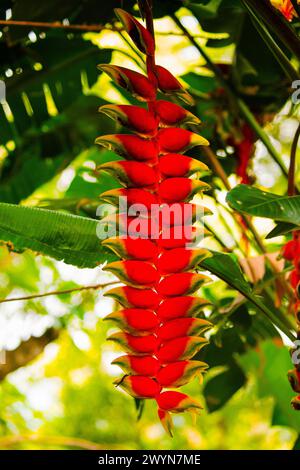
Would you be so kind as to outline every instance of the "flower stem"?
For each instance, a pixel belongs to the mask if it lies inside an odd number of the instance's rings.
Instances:
[[[290,196],[294,196],[296,192],[295,187],[295,176],[296,162],[297,148],[300,135],[300,124],[299,124],[295,133],[292,144],[291,151],[289,170],[288,177],[288,195]]]

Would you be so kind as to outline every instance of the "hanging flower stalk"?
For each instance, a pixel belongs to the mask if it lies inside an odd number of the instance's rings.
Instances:
[[[295,293],[295,297],[294,310],[298,327],[299,327],[297,336],[300,340],[300,231],[294,231],[292,240],[285,244],[282,254],[283,258],[292,263],[293,265],[293,269],[290,275],[290,282],[293,289]],[[295,353],[296,362],[293,370],[289,371],[288,376],[291,386],[298,395],[291,401],[292,405],[296,410],[300,410],[300,363],[296,363],[299,361],[299,354]]]
[[[135,217],[119,211],[115,219],[119,230],[118,235],[107,239],[103,243],[120,257],[120,261],[108,264],[105,269],[115,274],[124,285],[111,290],[107,293],[121,305],[122,309],[107,316],[122,330],[108,338],[122,345],[127,353],[114,361],[127,374],[115,383],[136,398],[156,400],[159,418],[166,430],[171,433],[172,426],[171,413],[180,413],[186,411],[197,411],[202,408],[194,399],[176,390],[197,375],[200,379],[207,366],[204,362],[190,359],[208,342],[202,335],[212,324],[199,315],[208,301],[193,295],[210,278],[194,271],[199,262],[211,254],[206,250],[198,248],[188,249],[187,244],[193,241],[197,232],[193,224],[197,209],[196,205],[188,203],[195,194],[207,189],[208,185],[191,177],[208,170],[206,164],[182,154],[195,145],[208,145],[206,139],[182,127],[188,123],[199,124],[198,118],[177,104],[157,98],[157,90],[191,104],[191,98],[178,81],[168,70],[155,64],[155,41],[148,24],[147,29],[128,13],[120,9],[115,9],[116,14],[134,43],[146,58],[147,76],[117,65],[100,65],[100,69],[105,72],[120,86],[130,91],[135,98],[146,103],[147,107],[124,105],[105,105],[100,110],[131,130],[132,134],[107,135],[98,138],[97,143],[113,150],[122,156],[124,160],[102,164],[99,169],[110,172],[118,178],[124,188],[105,192],[101,196],[102,200],[119,206],[120,198],[125,196],[129,209],[136,205],[145,210],[139,221],[139,233],[137,237]],[[164,215],[169,211],[171,215],[166,223]],[[175,204],[180,213],[171,210]],[[153,207],[160,209],[153,212]]]

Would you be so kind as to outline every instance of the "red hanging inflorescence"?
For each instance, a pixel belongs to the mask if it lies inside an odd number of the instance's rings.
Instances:
[[[182,127],[186,123],[199,124],[198,118],[177,104],[157,98],[157,90],[191,104],[191,98],[178,81],[168,70],[155,64],[154,54],[155,46],[153,35],[133,17],[121,9],[116,9],[116,14],[135,44],[146,56],[147,76],[125,68],[113,65],[101,65],[100,69],[108,74],[118,85],[127,89],[139,100],[147,104],[147,108],[128,105],[105,105],[100,110],[130,129],[133,133],[101,136],[97,139],[97,143],[113,150],[125,159],[104,164],[99,168],[115,175],[124,187],[101,194],[103,200],[119,207],[120,197],[126,197],[128,206],[141,205],[148,211],[158,206],[159,213],[148,212],[139,228],[139,236],[128,228],[135,218],[119,211],[115,219],[119,231],[117,236],[106,239],[103,243],[120,257],[120,261],[110,263],[104,268],[117,276],[124,286],[112,289],[107,293],[121,305],[122,309],[109,315],[108,319],[115,321],[121,331],[108,338],[120,344],[127,353],[114,361],[127,374],[116,383],[134,397],[143,399],[148,398],[156,400],[159,418],[167,431],[171,433],[171,413],[200,410],[201,406],[190,397],[173,389],[182,386],[196,376],[200,377],[207,367],[205,363],[191,359],[208,341],[201,335],[212,326],[204,317],[197,317],[208,301],[193,295],[209,277],[194,271],[197,265],[210,254],[207,250],[198,248],[188,249],[187,244],[193,241],[197,232],[193,224],[197,207],[189,202],[194,195],[208,188],[207,184],[190,177],[207,170],[206,164],[182,154],[196,145],[208,145],[206,139]],[[164,216],[175,204],[183,211],[179,213],[172,211],[167,223]],[[110,215],[106,220],[110,224]]]
[[[290,282],[293,289],[295,293],[295,298],[294,309],[297,323],[299,327],[297,336],[299,341],[300,337],[300,231],[293,231],[293,239],[286,243],[283,249],[282,253],[282,257],[293,264],[293,269],[290,275]],[[298,395],[292,399],[292,405],[296,410],[300,410],[300,369],[299,356],[296,351],[292,351],[295,353],[294,369],[288,372],[288,377],[291,385],[293,389]]]

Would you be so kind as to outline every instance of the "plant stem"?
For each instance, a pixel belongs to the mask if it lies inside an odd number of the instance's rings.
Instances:
[[[68,24],[60,23],[59,21],[55,22],[40,22],[30,21],[8,20],[0,20],[0,25],[9,26],[40,28],[53,29],[75,30],[84,31],[94,31],[99,32],[103,30],[114,31],[120,31],[124,30],[123,28],[109,27],[101,25],[91,24],[92,25],[82,24]]]
[[[264,144],[272,157],[282,170],[283,174],[287,176],[287,170],[284,165],[279,154],[273,146],[269,137],[257,122],[254,116],[244,101],[236,95],[230,83],[225,79],[221,70],[210,58],[204,50],[175,15],[176,14],[171,14],[170,16],[176,24],[185,34],[190,41],[197,49],[206,61],[208,66],[214,73],[216,77],[227,92],[228,95],[237,106],[246,121],[255,132],[256,134]]]
[[[48,293],[35,294],[27,296],[8,298],[4,299],[0,299],[0,303],[5,303],[15,301],[19,301],[28,300],[45,297],[55,295],[61,295],[88,290],[93,290],[102,289],[108,287],[117,283],[116,281],[112,281],[107,283],[84,286],[68,289],[64,290],[47,292]]]
[[[270,33],[267,27],[260,18],[246,2],[244,2],[247,10],[253,21],[253,23],[263,40],[283,70],[288,78],[292,81],[299,79],[299,74],[292,65],[289,59],[278,45]]]
[[[296,192],[295,189],[295,176],[296,162],[297,148],[300,135],[300,123],[299,123],[293,139],[291,150],[290,161],[288,177],[288,195],[290,196],[294,196]]]

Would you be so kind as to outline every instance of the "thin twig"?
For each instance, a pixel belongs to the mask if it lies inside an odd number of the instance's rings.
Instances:
[[[29,435],[13,435],[0,438],[0,444],[1,448],[9,448],[17,444],[26,443],[30,442],[37,444],[43,444],[47,446],[54,447],[74,447],[87,450],[92,450],[115,449],[115,445],[106,444],[104,445],[89,441],[88,440],[74,437],[58,436],[51,436]]]
[[[0,20],[0,25],[6,26],[29,27],[41,29],[55,29],[76,30],[85,32],[96,32],[105,31],[122,32],[126,30],[122,27],[118,27],[114,25],[106,26],[94,24],[89,25],[87,24],[65,24],[58,21],[56,22],[40,22],[30,21],[8,20]],[[204,39],[214,38],[215,39],[222,39],[227,38],[228,35],[225,33],[220,33],[212,34],[207,32],[203,32],[198,34],[194,35],[195,38]],[[183,37],[186,35],[182,32],[166,31],[156,32],[156,35],[165,36],[174,36]]]
[[[108,283],[83,286],[69,289],[57,291],[53,291],[45,293],[29,295],[29,296],[16,297],[12,298],[0,299],[0,303],[5,303],[15,301],[19,301],[28,300],[45,297],[55,295],[61,295],[88,290],[93,290],[102,289],[108,287],[117,283],[117,281],[113,281]]]
[[[291,196],[295,195],[296,191],[295,190],[295,174],[296,162],[297,148],[300,135],[300,122],[295,133],[292,144],[291,149],[290,162],[288,176],[288,195]]]
[[[93,24],[89,25],[85,24],[66,24],[59,22],[43,22],[11,20],[0,20],[0,25],[9,26],[28,27],[37,28],[41,28],[52,29],[50,28],[59,29],[73,30],[88,31],[100,31],[104,30],[113,31],[121,31],[125,29],[112,26],[106,26]]]

